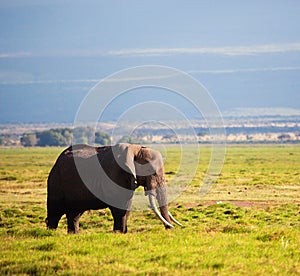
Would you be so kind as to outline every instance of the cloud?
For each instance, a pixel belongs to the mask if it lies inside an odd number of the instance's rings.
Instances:
[[[249,117],[270,116],[300,116],[300,110],[295,108],[284,108],[286,107],[278,108],[267,107],[269,108],[234,108],[223,112],[223,115],[227,117],[238,117],[245,116]]]
[[[74,84],[76,83],[81,84],[85,84],[83,83],[94,85],[103,79],[68,79],[46,80],[34,80],[32,75],[24,73],[8,72],[0,72],[0,85],[8,85],[21,84],[25,85],[38,84]],[[300,71],[300,66],[296,67],[280,67],[248,68],[238,68],[230,69],[197,70],[187,70],[186,73],[191,74],[230,74],[258,72],[287,71]],[[176,77],[176,75],[163,75],[158,77],[133,77],[114,79],[112,78],[107,81],[110,82],[118,82],[146,80],[146,79],[150,80],[168,78]],[[90,87],[85,87],[90,89],[92,86]]]
[[[254,72],[261,72],[280,71],[296,71],[300,70],[300,66],[297,66],[293,67],[273,67],[253,68],[246,68],[238,69],[240,68],[232,69],[225,69],[217,70],[219,69],[213,70],[191,70],[187,71],[187,73],[194,74],[229,74],[249,72],[249,73]]]
[[[93,50],[85,49],[69,49],[66,51],[57,52],[31,53],[26,52],[12,53],[0,53],[0,58],[36,57],[62,57],[60,56],[69,57],[142,57],[187,55],[203,55],[207,54],[229,56],[245,56],[263,54],[294,52],[300,52],[300,42],[294,42],[296,43],[273,44],[246,46],[211,47],[189,48],[148,48],[126,49],[114,50],[106,51],[94,49]]]
[[[17,52],[15,53],[0,53],[0,58],[15,58],[24,57],[28,57],[32,56],[32,54],[28,52]]]
[[[251,55],[262,54],[279,53],[296,51],[300,51],[300,43],[289,43],[285,44],[268,44],[264,45],[244,46],[213,47],[191,48],[155,48],[133,49],[129,49],[117,50],[109,51],[102,54],[108,56],[123,56],[127,57],[142,56],[146,57],[149,56],[166,56],[171,55],[194,54],[208,54],[223,55],[232,56]]]

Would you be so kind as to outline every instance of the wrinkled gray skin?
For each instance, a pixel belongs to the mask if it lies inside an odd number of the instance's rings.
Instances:
[[[138,186],[143,186],[145,191],[145,195],[151,196],[156,198],[159,205],[161,215],[165,221],[164,223],[166,228],[172,227],[167,205],[167,195],[162,158],[159,152],[139,145],[120,144],[113,146],[97,147],[93,147],[86,145],[75,145],[68,148],[61,153],[51,171],[48,178],[47,217],[46,222],[48,229],[56,229],[59,221],[62,215],[66,214],[68,227],[68,233],[78,233],[79,227],[79,218],[86,210],[108,208],[111,210],[114,221],[113,230],[125,233],[127,232],[127,220],[129,215],[133,192]],[[105,174],[118,185],[129,190],[129,194],[123,197],[120,193],[116,194],[108,186],[109,182],[102,184],[103,198],[102,195],[96,197],[86,186],[81,179],[75,164],[74,158],[81,160],[82,164],[86,164],[87,168],[90,167],[88,162],[96,156]],[[120,201],[124,200],[124,208],[118,208],[100,200],[107,197],[112,198],[116,198]],[[101,174],[97,174],[92,171],[93,176],[100,183],[102,178]],[[150,174],[145,173],[145,168]],[[116,151],[118,156],[116,161]]]

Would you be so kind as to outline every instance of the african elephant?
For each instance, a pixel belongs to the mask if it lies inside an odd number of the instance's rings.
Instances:
[[[79,227],[79,218],[86,210],[108,208],[111,210],[114,221],[113,231],[127,233],[127,221],[129,214],[134,190],[139,186],[143,186],[145,193],[149,198],[150,206],[164,224],[166,228],[173,228],[172,221],[177,224],[181,225],[168,211],[167,191],[165,182],[162,156],[159,152],[139,145],[123,144],[118,144],[114,146],[94,147],[86,145],[77,145],[71,146],[63,151],[59,156],[48,177],[47,215],[46,224],[49,229],[56,229],[59,221],[62,216],[66,213],[68,229],[68,233],[78,233]],[[156,206],[155,199],[158,201],[160,212]]]

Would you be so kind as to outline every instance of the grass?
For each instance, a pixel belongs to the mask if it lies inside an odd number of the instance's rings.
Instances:
[[[0,275],[19,275],[127,275],[291,275],[300,275],[300,147],[295,145],[291,146],[231,146],[227,148],[226,160],[220,177],[210,192],[203,197],[199,197],[199,190],[210,156],[209,148],[203,147],[200,151],[200,162],[194,177],[183,171],[179,179],[190,182],[183,194],[170,203],[170,212],[185,225],[166,232],[159,220],[149,210],[132,212],[128,224],[129,234],[112,234],[112,217],[108,209],[86,212],[80,221],[80,235],[66,235],[66,218],[62,219],[56,232],[45,230],[46,202],[46,181],[49,171],[62,148],[24,148],[0,149]],[[178,172],[179,148],[175,146],[168,146],[165,168],[168,182],[172,184],[172,180]],[[190,157],[192,165],[194,149],[190,146],[185,150],[191,153]]]

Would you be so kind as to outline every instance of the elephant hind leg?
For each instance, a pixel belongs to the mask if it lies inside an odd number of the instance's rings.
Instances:
[[[67,212],[66,217],[67,217],[68,233],[71,234],[75,234],[79,232],[79,220],[83,212],[77,211],[69,211],[71,212]]]

